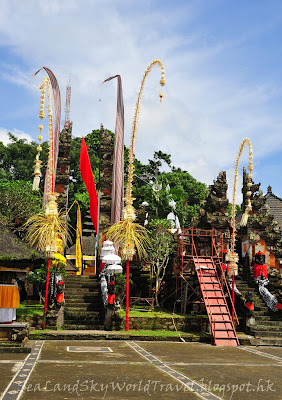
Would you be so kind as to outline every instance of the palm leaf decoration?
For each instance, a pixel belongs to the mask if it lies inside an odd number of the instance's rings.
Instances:
[[[36,248],[40,251],[49,253],[50,252],[56,252],[56,245],[58,239],[62,239],[64,245],[65,245],[66,239],[70,239],[70,235],[65,233],[68,232],[66,218],[64,213],[59,213],[58,215],[46,214],[44,211],[33,216],[26,222],[25,226],[23,226],[27,228],[27,234],[26,239],[31,246]]]

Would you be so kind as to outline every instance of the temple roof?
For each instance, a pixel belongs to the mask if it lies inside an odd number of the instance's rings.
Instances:
[[[38,252],[33,248],[32,248],[26,243],[22,240],[14,233],[6,227],[0,223],[0,260],[7,261],[24,261],[44,258],[44,256]]]
[[[279,197],[273,194],[272,191],[271,187],[269,185],[267,194],[265,196],[265,201],[267,205],[268,205],[270,209],[270,213],[272,214],[274,218],[277,222],[280,228],[282,229],[282,199]]]

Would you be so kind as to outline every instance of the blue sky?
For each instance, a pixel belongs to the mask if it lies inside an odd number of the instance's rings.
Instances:
[[[275,194],[282,197],[282,182],[279,178],[282,170],[282,76],[281,72],[282,50],[282,1],[236,1],[227,0],[201,1],[177,0],[173,1],[145,0],[139,2],[128,0],[117,1],[111,0],[0,0],[0,139],[6,144],[8,131],[31,140],[37,138],[39,91],[34,85],[39,85],[43,77],[43,73],[30,84],[30,79],[34,72],[44,65],[52,69],[58,80],[64,102],[66,85],[70,76],[72,88],[71,116],[73,121],[73,135],[79,136],[85,135],[103,123],[105,127],[114,130],[116,105],[116,82],[112,81],[101,87],[101,82],[111,75],[121,74],[123,81],[125,108],[125,141],[128,145],[134,109],[143,73],[152,60],[158,58],[164,62],[166,72],[165,98],[160,106],[158,98],[160,73],[156,68],[147,80],[142,101],[142,108],[136,148],[136,157],[144,161],[152,157],[154,151],[161,150],[171,154],[173,164],[187,170],[200,181],[211,184],[221,170],[227,170],[229,187],[231,188],[235,161],[240,143],[244,137],[250,137],[254,151],[254,181],[261,182],[264,193],[270,183]],[[246,155],[240,164],[240,171],[247,160]]]

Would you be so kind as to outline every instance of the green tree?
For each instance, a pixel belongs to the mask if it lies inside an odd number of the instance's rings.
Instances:
[[[162,188],[156,193],[153,189],[153,185],[155,181],[151,174],[151,165],[145,166],[138,161],[136,167],[136,175],[133,187],[133,197],[136,199],[134,203],[136,209],[145,201],[149,203],[147,210],[151,219],[158,218],[166,218],[168,214],[172,209],[168,202],[172,199],[176,202],[176,213],[182,227],[189,227],[193,217],[198,215],[200,207],[200,201],[205,198],[206,185],[198,181],[187,172],[180,169],[172,167],[171,172],[160,172],[158,178],[158,182]]]
[[[1,222],[11,229],[20,231],[19,230],[28,218],[42,210],[42,192],[32,190],[32,183],[30,182],[15,180],[10,181],[7,179],[2,179],[0,182],[0,214]]]
[[[34,163],[35,158],[37,153],[37,148],[38,144],[35,142],[28,143],[26,139],[19,139],[13,134],[9,133],[10,142],[5,147],[1,141],[0,144],[0,152],[1,160],[0,165],[1,173],[1,177],[11,180],[14,179],[19,180],[23,180],[28,181],[33,179]],[[40,157],[42,161],[42,175],[45,175],[46,166],[48,154],[48,143],[44,142],[42,145],[42,151]]]
[[[242,212],[241,206],[237,204],[235,206],[235,215],[236,215],[241,212]],[[228,215],[231,216],[232,212],[232,203],[228,203],[227,210]]]
[[[160,290],[161,284],[165,275],[167,264],[168,266],[169,258],[173,251],[172,243],[173,239],[172,235],[170,234],[168,230],[171,226],[169,221],[165,219],[165,220],[158,219],[153,221],[149,224],[150,236],[150,245],[148,249],[149,260],[151,264],[151,271],[154,281],[155,285],[155,289],[154,293],[156,306],[159,306],[158,298]]]
[[[125,297],[126,293],[126,274],[121,273],[115,275],[116,277],[115,281],[116,285],[116,295],[120,296],[121,302],[122,305],[124,302]],[[132,285],[133,283],[132,279],[132,275],[130,272],[129,277],[129,284]]]
[[[44,303],[46,285],[47,273],[47,259],[44,264],[43,263],[39,269],[38,267],[35,271],[31,271],[28,276],[28,282],[32,283],[35,291],[39,297],[40,301],[40,303]],[[52,260],[50,267],[50,276],[54,275],[53,274],[57,275],[66,276],[66,266],[67,265],[62,262],[57,262],[56,260]]]

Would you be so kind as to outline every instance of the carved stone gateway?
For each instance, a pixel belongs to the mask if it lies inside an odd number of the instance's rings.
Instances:
[[[102,124],[101,126],[100,133],[100,173],[100,234],[111,225],[111,201],[112,183],[113,161],[114,142],[112,133],[104,129]]]
[[[56,186],[55,190],[59,195],[57,201],[60,210],[66,210],[68,197],[69,174],[70,168],[70,152],[72,133],[72,123],[70,123],[69,126],[65,127],[60,134],[59,149],[57,168],[56,177]]]
[[[228,215],[228,207],[227,190],[228,186],[226,178],[226,173],[227,172],[223,171],[218,174],[217,180],[214,180],[213,184],[208,187],[206,193],[206,199],[201,201],[200,215],[201,215],[199,226],[204,229],[209,229],[213,228],[223,233],[225,241],[228,241],[230,237],[230,218]]]

